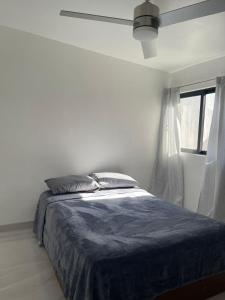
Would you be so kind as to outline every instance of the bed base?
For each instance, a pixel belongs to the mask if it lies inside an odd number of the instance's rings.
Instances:
[[[222,274],[203,279],[194,283],[189,284],[177,289],[168,292],[156,298],[155,300],[205,300],[218,294],[225,292],[225,273]]]
[[[218,275],[209,277],[190,284],[184,286],[180,288],[167,292],[156,298],[154,299],[157,300],[206,300],[211,297],[215,296],[221,293],[225,292],[225,273]],[[56,277],[62,289],[62,284],[58,277],[56,272],[55,271]]]

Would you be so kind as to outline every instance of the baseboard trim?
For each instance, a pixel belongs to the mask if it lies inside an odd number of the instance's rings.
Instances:
[[[33,225],[33,224],[32,220],[31,222],[17,223],[4,225],[0,225],[0,232],[6,232],[19,230],[32,229]]]

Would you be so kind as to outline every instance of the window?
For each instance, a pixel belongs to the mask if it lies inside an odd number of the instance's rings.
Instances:
[[[212,120],[213,111],[215,96],[215,88],[206,89],[182,94],[181,95],[181,146],[183,152],[187,152],[199,154],[206,154],[208,145],[209,134]]]

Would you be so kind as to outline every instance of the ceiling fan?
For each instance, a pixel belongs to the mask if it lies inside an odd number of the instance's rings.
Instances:
[[[198,18],[218,13],[225,11],[225,0],[209,0],[205,1],[181,8],[161,14],[159,11],[159,7],[153,4],[148,0],[146,0],[144,3],[138,6],[134,10],[134,20],[123,19],[97,15],[83,13],[63,10],[60,11],[60,15],[63,16],[105,22],[133,26],[133,38],[141,42],[142,47],[145,59],[153,57],[157,55],[156,48],[156,40],[158,36],[158,28]]]

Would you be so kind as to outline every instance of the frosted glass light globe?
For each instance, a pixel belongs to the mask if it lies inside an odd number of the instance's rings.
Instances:
[[[139,27],[135,29],[134,28],[133,35],[134,39],[138,40],[139,41],[150,41],[156,39],[158,36],[158,31],[154,28],[146,26],[141,26],[143,27]]]

